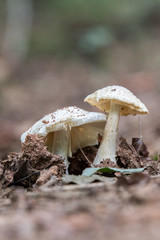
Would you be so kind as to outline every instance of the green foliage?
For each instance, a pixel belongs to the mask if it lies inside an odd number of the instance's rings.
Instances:
[[[156,155],[152,156],[152,158],[154,161],[158,161],[159,159],[159,154],[157,153]]]

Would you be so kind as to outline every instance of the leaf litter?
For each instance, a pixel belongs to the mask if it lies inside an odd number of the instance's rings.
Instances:
[[[55,155],[49,152],[44,144],[44,138],[33,135],[28,135],[25,142],[22,147],[20,153],[10,153],[6,159],[1,161],[0,166],[0,170],[1,188],[5,188],[12,185],[18,185],[26,187],[40,186],[47,183],[54,176],[54,184],[63,184],[62,177],[65,173],[66,169],[65,167],[63,157]],[[107,159],[102,162],[98,165],[94,165],[93,162],[94,159],[98,150],[99,145],[95,146],[86,147],[77,151],[69,160],[69,175],[74,175],[74,182],[73,177],[71,182],[80,183],[80,179],[84,179],[80,175],[90,176],[94,174],[101,176],[114,177],[120,178],[125,174],[132,174],[139,179],[139,175],[134,173],[143,172],[144,170],[145,174],[151,175],[160,174],[160,160],[155,161],[150,157],[146,146],[141,138],[132,138],[132,144],[129,144],[125,138],[121,137],[120,139],[119,148],[117,152],[117,164],[114,163]],[[101,179],[96,179],[96,178],[92,181],[104,181]],[[128,177],[123,176],[128,182]],[[99,142],[100,145],[100,139]]]
[[[79,150],[70,159],[69,175],[64,174],[66,169],[62,158],[49,152],[44,144],[44,139],[33,135],[29,135],[22,147],[20,153],[10,153],[6,160],[1,160],[0,169],[1,186],[0,195],[0,211],[2,215],[4,224],[0,224],[0,230],[2,238],[7,240],[11,238],[13,231],[15,235],[14,239],[18,240],[26,237],[26,232],[22,230],[27,228],[27,235],[31,240],[36,238],[43,239],[47,236],[48,239],[62,239],[66,238],[75,239],[87,239],[92,238],[100,232],[104,239],[107,234],[108,239],[120,239],[118,234],[116,238],[115,227],[119,231],[124,233],[122,237],[127,236],[128,230],[132,235],[132,228],[135,224],[141,224],[145,218],[147,219],[150,232],[155,232],[155,228],[151,227],[157,218],[160,219],[160,215],[154,210],[152,202],[156,208],[159,208],[160,196],[159,192],[160,178],[158,177],[160,172],[160,159],[154,160],[150,156],[146,147],[141,139],[132,140],[132,144],[129,144],[126,139],[121,137],[118,151],[117,152],[117,164],[113,164],[109,159],[104,160],[100,165],[94,166],[93,161],[98,149],[98,146],[87,147]],[[82,172],[87,168],[109,169],[106,171],[96,172],[91,176],[82,176]],[[141,168],[146,169],[141,173],[131,173]],[[149,239],[147,234],[143,233],[142,238]],[[130,175],[122,173],[123,170],[130,172]],[[128,214],[131,212],[132,217]],[[107,172],[109,170],[113,171]]]
[[[54,155],[50,153],[44,145],[44,141],[43,138],[40,138],[35,135],[28,135],[26,140],[22,147],[20,153],[10,153],[6,159],[1,161],[0,165],[0,169],[1,187],[4,188],[11,185],[20,185],[26,187],[32,187],[37,181],[38,185],[45,183],[51,176],[53,174],[60,180],[65,171],[64,160],[59,156]]]
[[[0,191],[0,211],[3,209],[13,208],[15,204],[18,200],[17,210],[21,204],[27,209],[34,209],[33,212],[36,212],[37,201],[40,202],[48,203],[50,199],[55,199],[59,201],[61,206],[63,205],[63,198],[65,203],[72,200],[79,210],[81,204],[80,199],[84,197],[93,199],[94,195],[96,197],[102,194],[104,199],[104,193],[109,194],[108,197],[111,195],[112,200],[121,193],[121,188],[125,189],[126,193],[124,191],[120,199],[124,197],[124,193],[131,197],[126,200],[139,203],[144,201],[142,195],[143,189],[137,194],[133,187],[138,186],[142,184],[148,186],[152,180],[151,176],[159,176],[160,169],[159,158],[157,161],[153,160],[149,155],[147,148],[144,144],[141,139],[132,140],[132,144],[128,144],[127,140],[121,137],[118,151],[117,152],[117,164],[115,164],[108,159],[105,160],[98,165],[93,165],[93,161],[98,149],[98,145],[79,149],[69,160],[70,164],[69,171],[69,175],[65,175],[66,168],[64,164],[64,159],[49,152],[44,144],[44,138],[29,134],[19,153],[10,153],[6,160],[1,160],[0,167],[1,188]],[[81,173],[89,167],[93,172],[92,176],[85,176]],[[139,169],[145,169],[142,173],[138,173]],[[90,209],[91,206],[87,205],[86,209]],[[95,170],[97,167],[101,172]],[[131,174],[126,176],[125,172]],[[18,197],[15,198],[15,195],[18,193]],[[159,182],[159,178],[155,180]],[[22,200],[22,204],[18,202]],[[19,196],[19,190],[21,194]],[[73,210],[75,213],[77,210]]]

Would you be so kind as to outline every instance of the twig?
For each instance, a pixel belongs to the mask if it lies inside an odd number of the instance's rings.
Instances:
[[[22,182],[22,181],[27,179],[33,176],[34,175],[38,174],[41,172],[39,171],[35,172],[34,172],[16,181],[13,181],[9,186],[18,184],[18,183]]]
[[[84,152],[81,148],[79,148],[85,158],[92,168],[93,167],[95,166],[92,164],[92,163],[87,157]]]

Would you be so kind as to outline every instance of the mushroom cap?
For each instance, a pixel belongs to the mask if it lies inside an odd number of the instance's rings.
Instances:
[[[116,104],[118,104],[122,106],[120,113],[120,115],[125,115],[123,116],[141,114],[145,114],[149,113],[149,112],[145,105],[132,93],[127,89],[123,87],[114,85],[113,86],[109,86],[101,89],[87,96],[84,100],[86,102],[87,102],[103,111],[108,112],[110,111],[110,102],[112,101]]]
[[[56,111],[45,116],[37,122],[28,130],[21,135],[21,140],[22,144],[24,142],[27,135],[31,134],[35,134],[39,136],[43,136],[45,137],[48,133],[57,131],[70,129],[73,127],[75,127],[83,125],[90,123],[106,122],[106,118],[105,114],[93,112],[89,112],[76,107],[77,106],[73,106],[69,107],[65,107]]]

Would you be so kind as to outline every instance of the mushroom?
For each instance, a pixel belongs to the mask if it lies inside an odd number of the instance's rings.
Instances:
[[[94,106],[95,106],[101,110],[109,113],[107,122],[105,128],[102,141],[96,156],[93,163],[98,164],[105,159],[109,158],[111,161],[115,163],[116,161],[115,152],[116,154],[116,142],[118,130],[118,126],[119,120],[120,115],[125,116],[130,115],[143,114],[147,114],[148,110],[142,102],[132,93],[127,89],[123,87],[119,86],[108,86],[93,93],[87,96],[84,100],[84,101],[89,103]]]
[[[65,160],[66,167],[68,168],[69,163],[68,162],[68,156],[72,158],[72,154],[76,152],[79,148],[83,148],[87,146],[92,146],[98,144],[98,133],[103,134],[104,128],[106,122],[106,118],[105,114],[93,112],[89,112],[81,109],[74,106],[75,107],[67,107],[58,110],[45,116],[37,122],[28,130],[22,134],[21,139],[22,144],[25,140],[27,135],[31,134],[35,134],[39,136],[43,136],[45,139],[45,144],[50,152],[54,154],[61,155]]]

